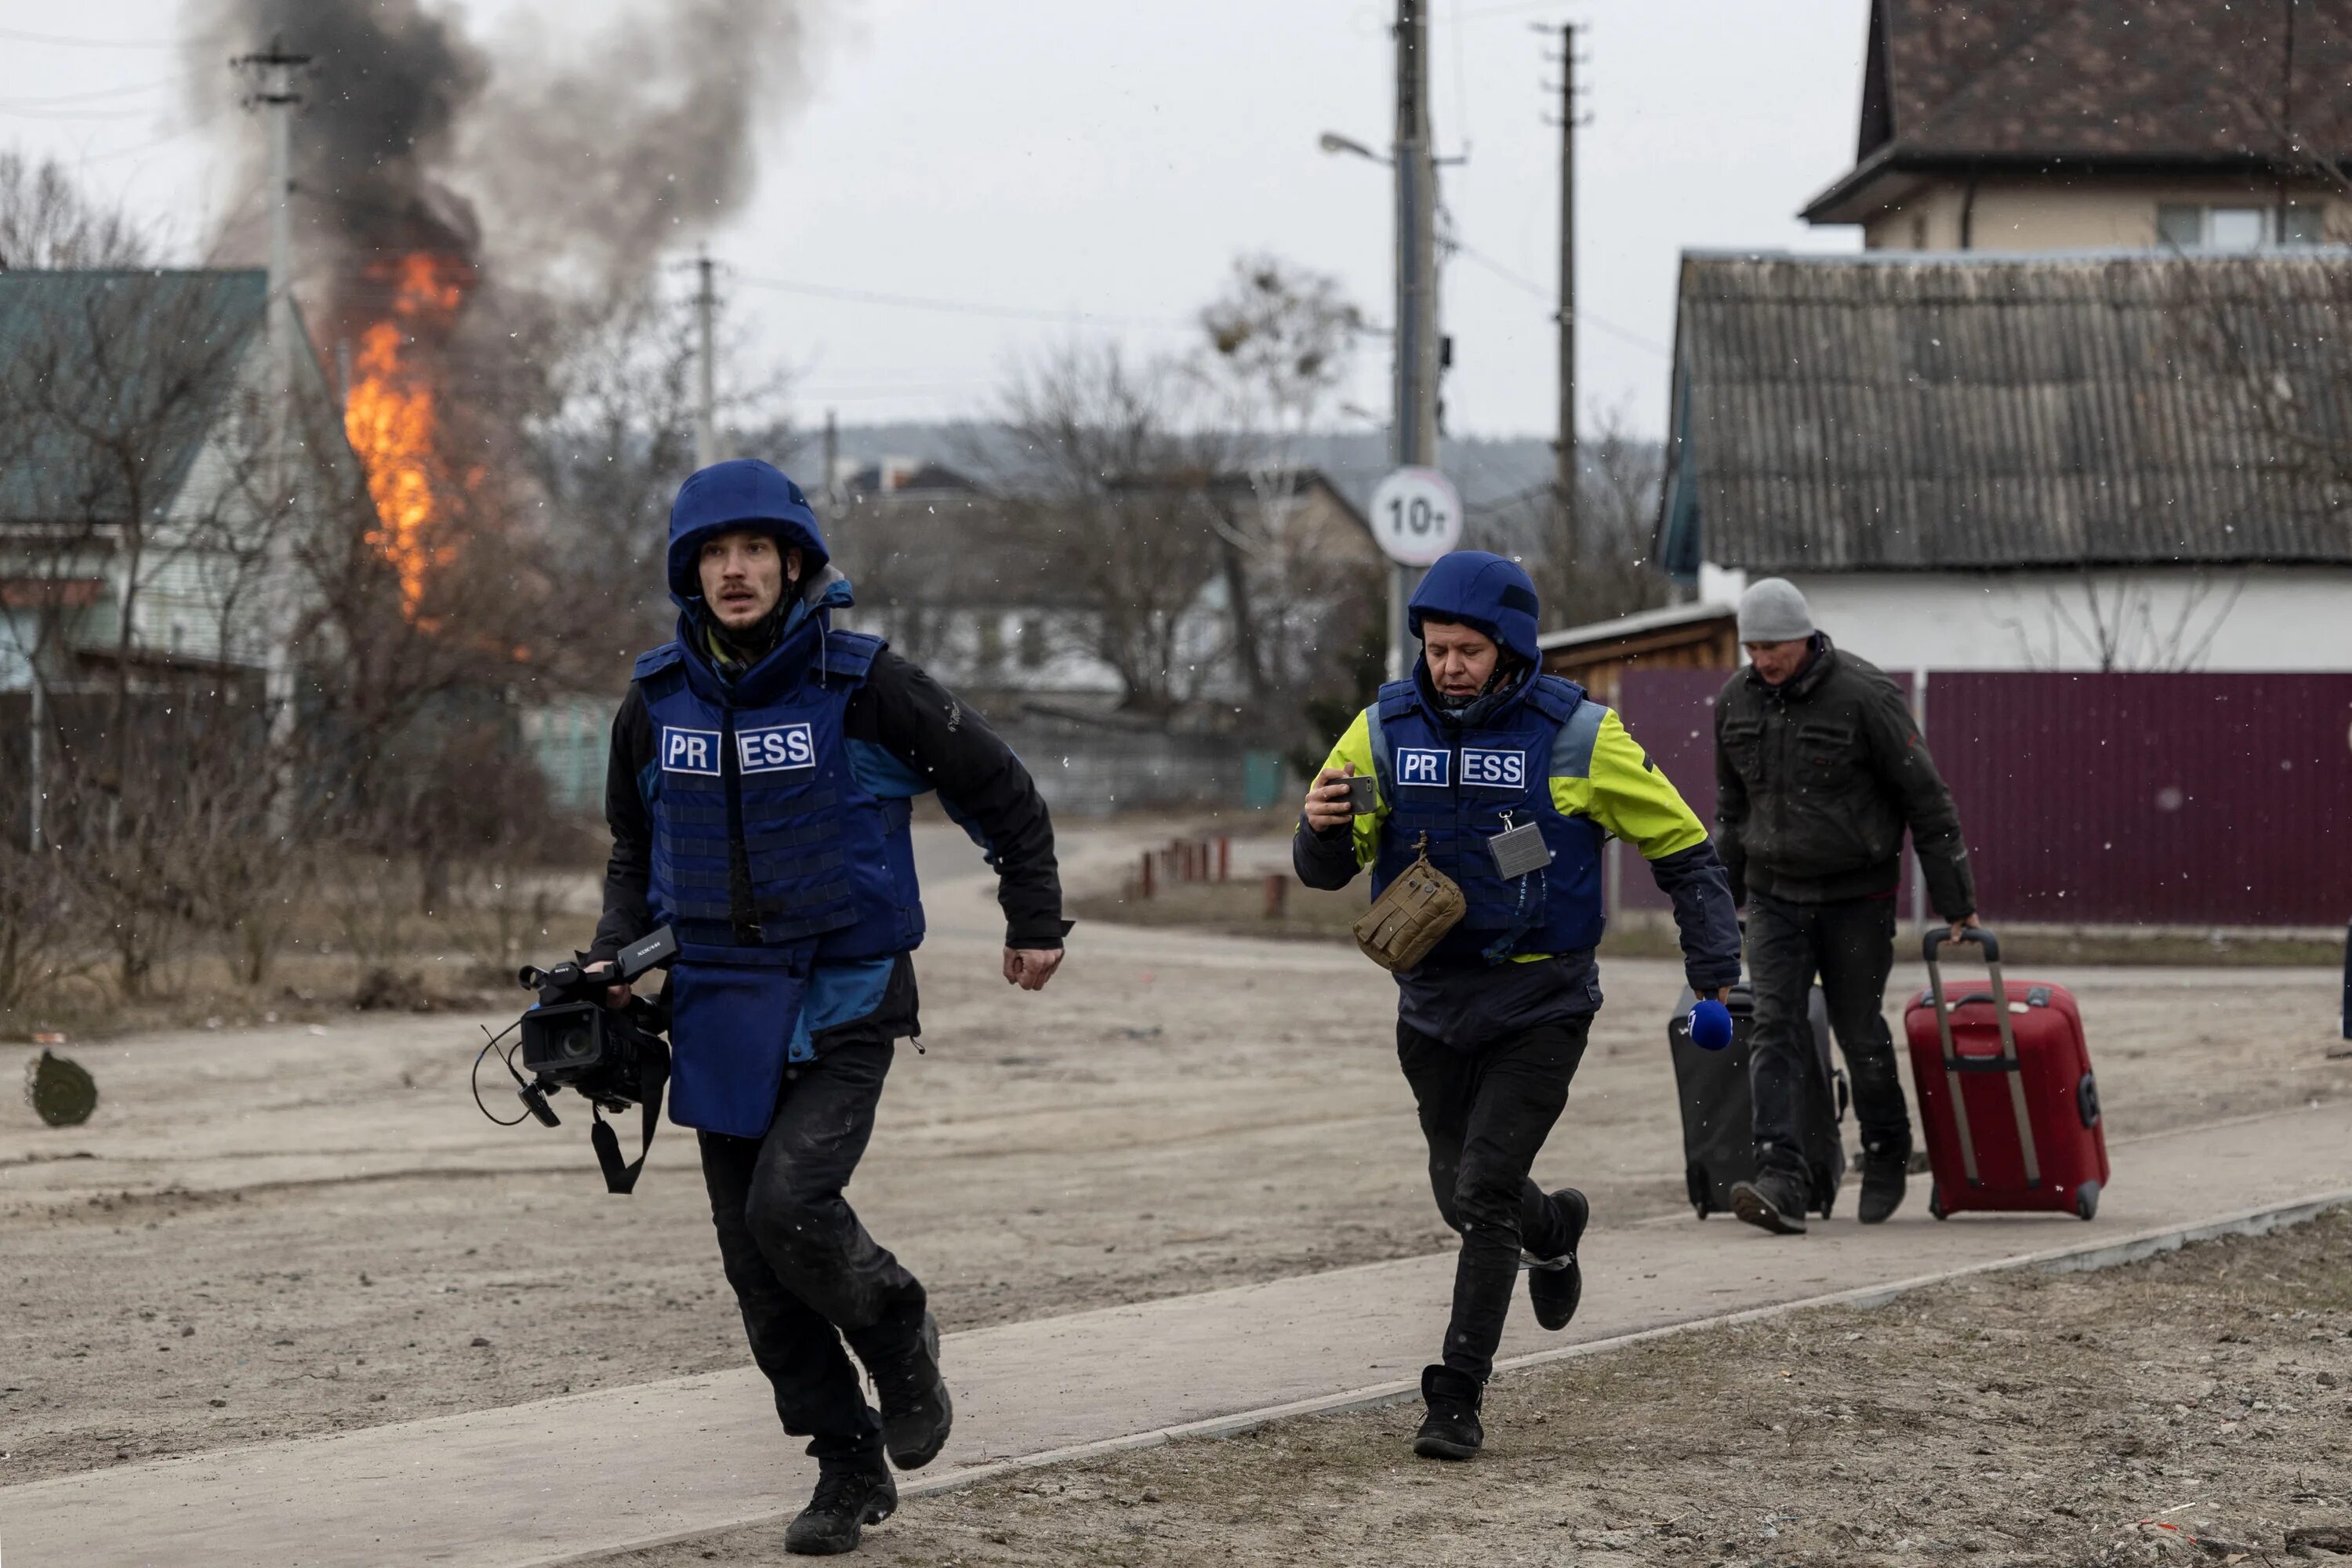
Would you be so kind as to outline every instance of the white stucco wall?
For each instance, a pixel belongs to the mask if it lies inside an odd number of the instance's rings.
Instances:
[[[1839,643],[1885,668],[2096,670],[2102,637],[2116,650],[2112,668],[2126,669],[2352,671],[2352,567],[2279,567],[2193,571],[2162,568],[2125,573],[2023,572],[1976,574],[1908,573],[1790,574],[1812,606],[1814,620]],[[1714,582],[1718,594],[1738,579],[1728,573]]]

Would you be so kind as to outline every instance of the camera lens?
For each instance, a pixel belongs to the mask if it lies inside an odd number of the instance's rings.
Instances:
[[[593,1055],[593,1033],[586,1025],[577,1025],[564,1031],[561,1040],[560,1050],[563,1057],[575,1060],[583,1059]]]

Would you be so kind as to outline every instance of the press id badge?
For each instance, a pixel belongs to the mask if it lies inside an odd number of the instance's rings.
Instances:
[[[1506,879],[1514,879],[1548,866],[1554,858],[1537,823],[1514,825],[1509,811],[1502,814],[1504,830],[1486,841],[1499,874]]]

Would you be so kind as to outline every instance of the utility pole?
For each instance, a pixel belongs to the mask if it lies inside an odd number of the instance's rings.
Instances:
[[[1558,339],[1558,428],[1556,439],[1556,511],[1560,546],[1573,563],[1581,547],[1578,514],[1580,474],[1576,396],[1575,235],[1576,26],[1571,23],[1561,27],[1560,166]]]
[[[289,753],[293,734],[294,705],[293,611],[289,583],[295,543],[286,524],[299,521],[294,509],[293,417],[296,355],[300,336],[292,297],[291,128],[294,112],[304,102],[300,81],[313,57],[288,51],[275,36],[267,48],[230,62],[248,84],[244,106],[268,113],[269,164],[267,201],[269,217],[268,277],[265,319],[273,394],[268,434],[268,499],[273,512],[266,547],[277,568],[261,597],[269,621],[264,679],[264,698],[270,740],[281,758],[270,807],[272,818],[281,828],[291,820],[293,786]]]
[[[230,63],[247,81],[245,108],[268,112],[269,162],[267,203],[269,221],[266,321],[276,393],[272,424],[272,489],[282,495],[293,391],[293,370],[296,332],[291,293],[291,120],[303,100],[299,79],[313,57],[286,51],[280,40],[274,37],[267,49],[241,57]]]
[[[712,262],[706,251],[698,258],[698,286],[696,300],[698,337],[698,387],[696,448],[698,468],[720,461],[715,410],[714,340],[715,300]]]
[[[826,411],[822,449],[824,468],[821,483],[821,491],[829,506],[837,506],[840,495],[837,478],[839,457],[839,437],[837,416],[835,409],[828,407]]]
[[[45,739],[47,721],[44,672],[37,657],[30,667],[27,790],[27,849],[37,855],[46,847],[44,816],[46,781]]]
[[[1396,117],[1392,157],[1396,186],[1396,298],[1394,350],[1394,456],[1398,467],[1435,467],[1438,443],[1436,391],[1440,353],[1435,269],[1435,166],[1430,140],[1426,9],[1422,0],[1398,0],[1396,26]],[[1389,679],[1403,679],[1411,665],[1406,608],[1414,570],[1393,564],[1391,572]]]

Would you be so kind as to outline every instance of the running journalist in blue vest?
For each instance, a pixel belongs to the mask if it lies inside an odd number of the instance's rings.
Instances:
[[[1385,686],[1340,738],[1307,796],[1294,844],[1294,868],[1307,885],[1338,889],[1369,866],[1374,899],[1358,939],[1398,983],[1398,1056],[1418,1108],[1438,1210],[1463,1239],[1442,1355],[1422,1376],[1426,1412],[1414,1447],[1428,1458],[1471,1459],[1482,1445],[1481,1401],[1525,1254],[1534,1315],[1546,1330],[1564,1329],[1581,1299],[1580,1246],[1591,1206],[1573,1186],[1545,1192],[1529,1174],[1563,1108],[1601,996],[1593,952],[1605,926],[1601,850],[1610,837],[1635,846],[1673,902],[1689,984],[1696,994],[1722,1000],[1740,975],[1740,938],[1727,877],[1703,826],[1611,710],[1570,681],[1540,673],[1537,589],[1518,565],[1491,553],[1464,551],[1439,559],[1410,600],[1410,625],[1423,648],[1408,679]]]
[[[801,489],[770,464],[743,458],[700,469],[682,485],[670,517],[667,579],[680,613],[675,640],[641,657],[613,731],[605,805],[614,842],[592,958],[604,962],[664,922],[680,944],[671,974],[671,1118],[696,1130],[724,1269],[784,1426],[821,1465],[814,1498],[786,1531],[786,1550],[813,1555],[846,1552],[897,1503],[887,1460],[912,1470],[937,1456],[952,1415],[923,1285],[863,1227],[843,1194],[869,1138],[897,1040],[919,1036],[913,952],[925,935],[910,823],[911,798],[929,789],[988,855],[1007,925],[1001,971],[1007,983],[1035,992],[1055,974],[1066,936],[1052,825],[1032,778],[1004,743],[950,693],[875,637],[833,628],[832,615],[853,602]],[[874,1379],[880,1412],[866,1403],[856,1363]]]

